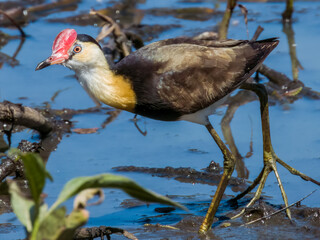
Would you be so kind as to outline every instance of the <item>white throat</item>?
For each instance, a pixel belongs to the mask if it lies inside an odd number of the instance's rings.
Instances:
[[[117,75],[110,69],[106,59],[101,49],[96,46],[89,46],[80,53],[73,56],[70,60],[65,63],[65,66],[75,71],[78,80],[91,97],[112,107],[133,112],[136,102],[136,97],[131,85],[130,81],[122,76]]]

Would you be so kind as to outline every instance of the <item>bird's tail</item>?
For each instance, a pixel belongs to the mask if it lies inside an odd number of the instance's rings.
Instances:
[[[247,62],[245,68],[247,71],[243,78],[243,80],[247,79],[250,76],[261,66],[263,62],[270,53],[275,49],[279,42],[278,38],[270,38],[268,39],[261,40],[255,41],[249,41],[249,44],[254,51],[252,54],[252,51],[249,57],[248,55]]]
[[[266,43],[275,42],[279,42],[278,38],[279,39],[278,37],[272,37],[274,38],[270,38],[261,40],[253,41],[256,42],[263,43],[268,42]]]
[[[255,41],[251,41],[250,44],[252,48],[256,51],[256,55],[254,59],[254,61],[258,62],[258,66],[259,64],[260,66],[265,59],[276,47],[279,43],[279,41],[277,37],[273,37],[275,38],[271,38]],[[257,70],[257,67],[256,68]]]

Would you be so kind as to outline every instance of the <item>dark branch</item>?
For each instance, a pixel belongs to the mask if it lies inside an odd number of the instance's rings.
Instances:
[[[289,78],[284,74],[274,70],[270,68],[263,64],[262,64],[258,71],[265,76],[272,82],[279,86],[281,86],[285,85],[290,82],[291,82],[291,79]]]
[[[40,113],[37,110],[17,104],[12,103],[7,101],[0,103],[0,120],[1,122],[10,123],[27,127],[38,131],[42,134],[45,135],[49,133],[53,128],[53,124],[50,120],[46,118]]]
[[[265,28],[263,28],[259,25],[257,29],[256,28],[256,32],[255,32],[253,37],[252,37],[251,41],[256,41],[264,29]]]
[[[11,157],[7,157],[3,159],[0,165],[0,182],[4,180],[7,176],[14,174],[18,177],[23,177],[24,175],[24,171],[23,164],[21,161]],[[32,143],[28,141],[24,140],[22,140],[19,144],[18,149],[22,151],[23,152],[35,152],[39,153],[39,152],[41,148],[40,144],[36,143]]]
[[[16,168],[16,164],[14,160],[9,158],[4,158],[6,159],[3,159],[1,164],[0,165],[0,182],[6,178],[6,177],[10,175],[14,172],[15,172]]]
[[[125,237],[132,240],[138,240],[134,235],[130,233],[125,230],[119,228],[115,228],[111,227],[99,226],[101,227],[83,228],[77,229],[74,235],[74,240],[87,239],[99,238],[103,239],[103,236],[107,236],[107,239],[111,239],[110,236],[110,235],[115,233],[117,234],[121,234]]]
[[[279,213],[284,211],[289,208],[300,203],[311,195],[315,192],[317,191],[317,189],[313,191],[306,196],[299,200],[286,207],[283,208],[270,214],[254,220],[244,224],[240,225],[241,226],[246,226],[262,220],[267,219],[274,215],[279,214]]]
[[[14,19],[13,19],[4,11],[0,9],[0,14],[2,14],[7,17],[14,26],[20,31],[21,37],[24,37],[22,38],[26,37],[26,34],[25,33],[20,26],[20,25],[15,22]]]

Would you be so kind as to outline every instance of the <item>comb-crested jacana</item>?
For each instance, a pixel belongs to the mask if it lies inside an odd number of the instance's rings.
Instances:
[[[285,204],[288,205],[286,195],[279,178],[275,163],[279,162],[292,172],[293,170],[302,176],[299,172],[282,162],[275,154],[272,148],[270,137],[267,94],[263,85],[259,85],[244,83],[257,69],[268,55],[278,45],[278,40],[274,38],[258,41],[236,40],[216,41],[194,40],[187,38],[176,38],[155,42],[141,48],[123,59],[113,66],[109,66],[100,45],[90,36],[83,34],[78,34],[72,29],[64,29],[54,40],[51,56],[37,65],[36,71],[54,64],[61,64],[75,71],[77,78],[82,86],[96,99],[110,106],[154,119],[168,121],[185,120],[204,125],[216,142],[224,155],[224,172],[206,216],[198,232],[204,233],[211,227],[215,213],[234,169],[235,158],[225,145],[209,122],[208,117],[227,95],[239,87],[255,91],[260,98],[264,149],[264,167],[259,176],[241,197],[259,184],[258,189],[253,199],[248,206],[252,205],[260,196],[268,174],[273,170],[277,177]],[[287,213],[290,218],[289,209]]]

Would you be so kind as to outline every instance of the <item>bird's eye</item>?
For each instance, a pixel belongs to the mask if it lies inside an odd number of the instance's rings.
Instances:
[[[73,50],[74,53],[77,53],[81,52],[82,49],[81,46],[78,45],[74,47]]]

